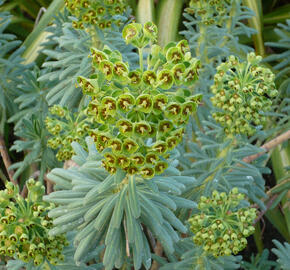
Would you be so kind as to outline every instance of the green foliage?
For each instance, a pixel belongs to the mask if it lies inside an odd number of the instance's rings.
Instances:
[[[24,50],[18,48],[21,43],[21,41],[16,40],[16,38],[13,34],[5,33],[5,30],[8,26],[11,20],[11,15],[7,12],[0,12],[0,134],[4,134],[4,125],[8,118],[16,112],[17,108],[14,103],[14,98],[17,97],[15,91],[17,84],[21,82],[21,76],[26,67],[20,63],[22,62],[21,54]],[[3,3],[3,1],[0,1],[0,7]]]
[[[38,23],[39,17],[44,13],[46,9],[53,0],[29,0],[25,1],[11,0],[4,0],[2,5],[0,7],[0,12],[4,11],[8,12],[12,15],[12,19],[7,29],[8,32],[18,36],[19,39],[24,40],[29,34],[33,30],[34,26]]]
[[[238,188],[240,192],[247,194],[247,197],[259,205],[264,210],[265,206],[261,199],[267,196],[264,191],[265,180],[263,178],[262,173],[266,174],[270,171],[262,165],[264,160],[263,156],[253,164],[247,164],[242,159],[248,156],[256,154],[260,152],[259,148],[249,143],[246,139],[239,136],[235,138],[230,138],[224,139],[224,134],[223,129],[219,126],[210,117],[209,121],[203,121],[203,130],[199,129],[196,124],[189,124],[186,134],[186,139],[178,149],[180,153],[179,159],[182,170],[182,175],[187,176],[194,175],[198,182],[185,194],[186,197],[196,201],[202,195],[209,196],[213,190],[228,192],[234,187]],[[191,136],[194,132],[195,137]]]
[[[26,140],[16,140],[10,150],[15,150],[18,152],[29,151],[27,155],[25,155],[24,160],[15,163],[9,168],[13,169],[17,169],[14,175],[15,179],[26,169],[33,164],[40,164],[40,170],[39,179],[42,181],[45,173],[48,168],[52,168],[60,164],[56,161],[54,152],[46,146],[47,142],[48,132],[44,128],[44,120],[42,115],[36,115],[32,114],[31,118],[23,119],[15,134],[25,139]]]
[[[289,59],[290,51],[289,47],[290,37],[290,20],[287,20],[285,24],[278,24],[278,27],[274,29],[279,38],[279,42],[270,42],[264,43],[267,45],[277,49],[280,53],[275,53],[268,56],[264,61],[270,62],[274,65],[273,68],[276,72],[276,82],[279,86],[279,99],[276,104],[274,111],[277,113],[272,115],[275,117],[274,121],[279,121],[277,125],[280,129],[285,130],[289,129],[290,109],[290,101],[289,97],[290,89],[290,80],[289,76],[290,74]]]
[[[182,259],[179,261],[173,256],[170,263],[165,263],[164,261],[160,261],[159,258],[156,258],[162,266],[159,270],[200,270],[204,269],[211,270],[228,270],[239,269],[239,264],[241,260],[241,256],[225,256],[216,258],[210,254],[206,254],[201,247],[194,245],[191,238],[187,238],[181,240],[176,246],[176,252],[178,256],[176,256]]]
[[[16,88],[18,96],[15,100],[15,104],[18,104],[19,111],[12,116],[9,121],[15,123],[14,132],[16,136],[24,138],[21,140],[15,140],[11,150],[15,150],[17,152],[23,152],[28,151],[28,155],[25,155],[24,160],[14,163],[11,167],[11,169],[17,169],[14,175],[15,180],[32,164],[39,165],[40,169],[39,179],[42,181],[47,168],[52,168],[59,165],[55,158],[54,152],[46,146],[47,142],[48,132],[45,128],[44,122],[48,109],[47,101],[45,100],[47,85],[36,80],[43,72],[36,67],[25,72],[22,76],[22,80]]]
[[[173,212],[178,207],[191,208],[196,206],[194,202],[179,197],[189,184],[194,182],[195,178],[187,177],[181,177],[179,171],[171,165],[162,175],[154,177],[149,181],[133,176],[129,176],[120,170],[112,177],[101,165],[102,156],[97,151],[91,138],[88,142],[89,153],[85,152],[77,143],[73,143],[73,148],[77,155],[72,158],[80,167],[66,170],[62,169],[54,169],[47,177],[56,184],[57,191],[44,198],[46,201],[58,203],[60,205],[48,215],[54,219],[55,228],[50,231],[51,236],[74,229],[78,231],[74,241],[77,247],[74,257],[75,261],[81,261],[86,253],[103,240],[106,246],[103,262],[107,269],[112,269],[114,265],[119,269],[126,261],[126,241],[128,241],[130,253],[133,257],[133,262],[135,269],[139,269],[142,263],[148,269],[151,263],[151,251],[143,228],[144,224],[162,244],[168,254],[174,253],[174,243],[180,239],[177,231],[185,233],[187,230],[180,220],[176,218]],[[177,163],[172,161],[172,165]]]
[[[262,4],[245,1],[253,10],[242,4],[242,0],[193,0],[185,10],[185,30],[180,33],[188,40],[170,40],[169,44],[162,46],[165,40],[176,36],[183,1],[159,1],[147,9],[143,2],[138,3],[139,13],[144,6],[144,17],[154,17],[154,8],[158,9],[158,28],[151,22],[136,23],[128,3],[136,7],[136,1],[108,0],[104,1],[66,0],[67,9],[62,10],[63,2],[54,0],[41,22],[40,29],[51,19],[52,10],[56,8],[54,21],[39,35],[39,28],[26,40],[27,50],[17,49],[20,44],[9,32],[10,15],[6,12],[0,14],[0,87],[1,137],[7,121],[14,127],[13,150],[23,153],[24,158],[12,165],[15,180],[27,179],[26,174],[39,175],[39,180],[47,185],[46,194],[32,179],[26,183],[29,191],[27,199],[21,198],[18,186],[7,184],[8,190],[0,192],[3,196],[0,220],[0,251],[13,257],[7,264],[8,269],[54,270],[77,269],[151,269],[152,260],[159,263],[161,269],[267,269],[288,269],[289,245],[273,241],[277,248],[271,250],[278,256],[277,262],[269,261],[267,249],[260,255],[233,256],[247,245],[246,237],[253,232],[253,226],[264,214],[271,217],[272,209],[284,209],[270,221],[279,229],[288,219],[286,194],[289,183],[286,178],[276,179],[277,185],[273,188],[274,178],[271,174],[267,183],[263,175],[270,173],[268,156],[260,146],[289,128],[289,69],[288,65],[289,21],[277,25],[275,42],[266,43],[267,52],[276,52],[267,58],[267,68],[262,66],[251,45],[250,37],[257,32],[246,25],[248,19],[259,33],[254,39],[256,49],[263,51]],[[285,151],[281,155],[282,164],[273,163],[274,170],[287,166]],[[42,254],[40,235],[44,246],[52,244],[54,248]],[[279,1],[271,4],[266,0],[264,11],[270,12]],[[35,242],[25,245],[17,240],[21,236]],[[37,57],[37,62],[27,66],[22,64],[21,53],[27,64]],[[50,243],[48,239],[61,238],[62,244]],[[64,232],[68,237],[70,246],[64,247]],[[4,153],[5,149],[0,146],[5,165],[9,164]],[[34,0],[29,0],[31,7],[31,14],[35,11]],[[38,208],[30,209],[36,199]],[[55,158],[68,161],[64,165]],[[258,243],[259,252],[263,250],[262,244]],[[254,239],[260,239],[258,230]],[[55,255],[64,260],[55,261]],[[1,169],[1,178],[6,179]]]
[[[277,262],[283,270],[289,269],[289,265],[290,261],[289,256],[290,248],[290,244],[286,242],[285,241],[284,245],[280,243],[276,240],[273,240],[274,245],[275,243],[276,248],[273,248],[272,251],[278,257]]]
[[[262,254],[257,254],[255,257],[252,253],[251,260],[251,262],[249,262],[243,261],[241,264],[242,269],[249,270],[264,270],[279,269],[277,262],[272,261],[268,259],[269,255],[269,250],[265,249],[266,250],[263,250]]]
[[[119,49],[125,61],[129,61],[133,65],[136,61],[137,56],[132,51],[132,47],[126,45],[122,38],[121,34],[116,26],[112,26],[112,29],[102,32],[96,28],[93,28],[88,32],[84,30],[75,30],[71,25],[71,21],[68,17],[68,13],[66,12],[55,20],[56,25],[48,28],[48,31],[52,33],[47,44],[49,46],[55,46],[53,50],[48,48],[43,50],[43,54],[47,55],[47,60],[43,65],[45,71],[43,75],[38,78],[39,82],[44,82],[52,84],[49,88],[46,97],[49,106],[59,102],[59,105],[68,107],[77,106],[81,100],[82,96],[80,89],[76,85],[78,76],[82,76],[86,77],[92,74],[89,56],[91,47],[102,48],[104,43],[113,50]]]

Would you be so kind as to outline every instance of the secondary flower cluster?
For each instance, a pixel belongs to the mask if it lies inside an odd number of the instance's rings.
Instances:
[[[0,213],[1,217],[0,222],[0,254],[6,256],[12,257],[16,255],[21,260],[25,262],[33,261],[34,265],[40,265],[46,260],[55,265],[56,264],[64,259],[62,252],[63,247],[68,244],[68,243],[64,235],[53,237],[48,236],[48,231],[53,225],[52,221],[48,216],[48,211],[54,207],[54,205],[41,200],[44,193],[44,187],[40,182],[36,182],[32,179],[27,181],[28,195],[26,199],[25,199],[19,195],[19,188],[15,186],[10,182],[6,184],[6,189],[0,191]]]
[[[112,23],[118,25],[122,22],[113,18],[113,16],[117,15],[121,15],[124,13],[126,6],[126,0],[65,0],[65,4],[68,9],[78,20],[73,22],[73,27],[83,29],[85,24],[97,25],[100,29],[109,28],[111,27]]]
[[[132,70],[128,63],[124,62],[118,51],[112,51],[107,47],[102,51],[92,48],[92,60],[96,73],[90,79],[79,76],[78,81],[84,93],[91,96],[91,100],[86,111],[89,121],[94,124],[94,129],[89,130],[90,136],[94,138],[97,148],[100,152],[104,151],[104,167],[111,173],[115,173],[118,168],[125,170],[129,174],[139,174],[146,178],[151,178],[156,174],[161,174],[168,166],[166,160],[169,151],[176,147],[181,140],[186,124],[200,102],[201,96],[192,96],[189,90],[181,88],[182,85],[189,85],[195,82],[198,76],[199,61],[191,57],[188,44],[184,39],[178,43],[170,43],[164,48],[154,45],[148,58],[148,65],[145,71],[143,67],[143,55],[140,56],[140,68]],[[153,23],[149,22],[143,25],[135,23],[127,25],[123,31],[123,36],[126,42],[132,44],[141,50],[151,41],[156,40],[157,28]]]
[[[195,17],[200,18],[203,24],[207,25],[211,25],[216,24],[220,25],[221,21],[221,17],[225,15],[227,11],[227,9],[230,5],[232,1],[233,0],[191,0],[189,6],[186,10],[189,14],[195,15]]]
[[[238,192],[238,188],[233,188],[228,195],[224,192],[220,193],[214,190],[211,198],[209,198],[202,196],[198,205],[198,208],[201,213],[195,215],[189,219],[190,227],[193,233],[195,234],[193,238],[194,243],[198,245],[203,245],[203,250],[216,256],[215,257],[227,255],[236,254],[247,246],[247,242],[246,238],[254,232],[254,228],[252,225],[256,217],[256,208],[238,208],[240,201],[244,199],[244,195]]]
[[[264,125],[266,121],[266,117],[262,113],[269,111],[271,108],[272,103],[271,98],[275,97],[278,93],[275,87],[274,81],[275,77],[271,70],[259,65],[262,59],[261,56],[256,56],[254,52],[247,55],[247,62],[240,62],[236,56],[230,56],[226,62],[217,67],[217,72],[214,78],[214,84],[211,88],[214,95],[211,99],[214,106],[220,109],[220,111],[213,113],[213,118],[224,127],[227,134],[240,134],[253,135],[256,130],[255,125]]]
[[[46,118],[45,122],[47,130],[54,136],[48,140],[47,145],[53,149],[59,149],[56,156],[60,161],[65,160],[69,160],[74,153],[71,144],[74,141],[78,142],[84,146],[85,146],[84,139],[90,126],[86,121],[85,116],[82,112],[78,113],[73,113],[69,112],[69,110],[58,105],[54,105],[54,106],[50,108],[50,113],[55,116],[58,116],[53,118],[49,117]]]

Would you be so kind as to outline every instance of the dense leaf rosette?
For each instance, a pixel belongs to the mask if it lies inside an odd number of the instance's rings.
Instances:
[[[149,181],[137,175],[130,175],[119,168],[113,176],[100,165],[103,155],[98,152],[92,138],[87,137],[87,152],[77,143],[73,141],[72,145],[76,154],[73,159],[78,165],[68,169],[57,168],[48,173],[48,178],[55,183],[55,191],[44,197],[44,201],[56,203],[58,206],[50,211],[48,215],[52,218],[54,226],[48,233],[52,236],[75,230],[78,234],[73,238],[76,249],[74,260],[79,263],[84,261],[87,253],[97,248],[103,242],[106,247],[102,262],[106,269],[110,270],[114,268],[121,269],[130,259],[136,270],[143,266],[149,270],[151,263],[151,254],[147,231],[159,240],[167,254],[172,254],[174,250],[174,245],[180,240],[179,233],[186,233],[187,229],[174,213],[177,208],[196,208],[196,203],[185,199],[180,196],[184,191],[192,186],[197,181],[192,177],[182,177],[179,170],[175,168],[179,163],[171,159],[170,165],[163,175],[155,176]],[[141,163],[139,155],[135,154],[136,164]],[[158,161],[158,168],[162,167],[162,162]],[[105,156],[109,160],[110,154]],[[134,170],[133,165],[129,170]],[[153,156],[148,159],[157,158]],[[149,173],[152,168],[148,168]]]

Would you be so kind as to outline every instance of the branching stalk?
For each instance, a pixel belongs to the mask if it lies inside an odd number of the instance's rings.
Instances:
[[[288,130],[288,131],[282,134],[265,144],[260,147],[265,150],[261,152],[244,158],[243,161],[247,163],[249,163],[256,159],[265,153],[274,148],[278,145],[290,139],[290,130]]]
[[[14,185],[18,185],[17,180],[16,182],[13,178],[14,172],[13,170],[9,170],[9,168],[11,165],[12,164],[9,156],[8,153],[3,137],[0,134],[0,150],[1,156],[3,161],[8,174],[10,180]]]

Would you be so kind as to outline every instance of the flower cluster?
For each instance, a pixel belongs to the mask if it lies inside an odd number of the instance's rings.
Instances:
[[[126,8],[126,0],[65,0],[65,4],[68,9],[78,20],[73,22],[73,27],[83,29],[86,24],[96,25],[101,29],[110,28],[112,24],[120,25],[121,21],[114,19],[114,15],[122,15]]]
[[[170,43],[164,48],[153,45],[147,61],[147,69],[144,71],[142,49],[157,38],[157,28],[153,23],[149,22],[143,25],[135,23],[127,25],[123,31],[123,36],[126,42],[138,47],[140,54],[140,68],[131,71],[129,64],[123,61],[119,51],[112,51],[106,47],[102,51],[92,48],[92,60],[96,73],[90,78],[78,77],[78,83],[82,87],[84,94],[92,96],[86,112],[89,120],[94,125],[94,129],[89,130],[90,136],[94,138],[98,150],[104,153],[103,165],[112,175],[119,168],[124,170],[129,174],[139,174],[146,179],[152,178],[156,174],[161,174],[167,167],[168,151],[172,150],[181,141],[185,126],[201,99],[200,95],[192,96],[189,90],[182,88],[182,85],[188,86],[194,83],[198,77],[199,61],[191,57],[187,41],[183,40],[178,43]]]
[[[53,149],[59,149],[56,156],[60,161],[65,160],[69,160],[74,153],[71,144],[74,141],[78,142],[85,146],[84,137],[88,134],[87,132],[90,127],[89,123],[86,122],[85,116],[82,112],[78,113],[71,113],[69,110],[58,105],[54,105],[54,106],[50,108],[50,113],[56,117],[53,118],[47,117],[45,121],[46,127],[49,132],[54,136],[48,140],[47,145]]]
[[[0,223],[0,254],[2,255],[11,257],[16,256],[21,260],[25,262],[33,261],[36,266],[41,264],[46,260],[50,263],[55,265],[56,264],[64,259],[62,252],[64,246],[69,245],[64,234],[54,237],[48,236],[48,231],[53,225],[52,221],[48,216],[48,211],[54,207],[54,205],[41,200],[45,190],[44,186],[40,182],[36,182],[32,179],[27,181],[28,195],[26,199],[20,196],[18,186],[15,186],[10,182],[6,184],[6,189],[0,191],[0,212],[1,216]]]
[[[253,135],[256,130],[255,125],[264,125],[266,121],[266,117],[262,113],[269,111],[271,108],[272,103],[271,98],[275,97],[278,93],[275,87],[274,81],[275,77],[270,69],[260,66],[259,64],[262,59],[260,56],[256,56],[254,52],[247,55],[247,62],[239,62],[238,58],[234,56],[230,56],[226,62],[217,67],[217,72],[214,78],[214,84],[211,88],[214,95],[211,99],[214,106],[221,110],[214,113],[213,114],[214,119],[224,127],[227,134],[240,134]]]
[[[186,12],[190,14],[195,15],[195,17],[200,18],[203,24],[207,25],[211,25],[216,24],[220,25],[221,21],[221,17],[225,15],[232,1],[233,0],[191,0],[189,6],[186,10]]]
[[[196,245],[203,245],[203,250],[215,256],[215,257],[227,255],[236,254],[247,246],[247,242],[246,238],[254,232],[254,228],[252,225],[256,217],[256,208],[238,208],[240,201],[244,199],[244,195],[238,192],[238,188],[233,188],[228,195],[224,192],[213,191],[212,198],[209,198],[202,196],[198,205],[198,208],[201,213],[195,215],[189,219],[190,227],[194,235],[193,240]]]

